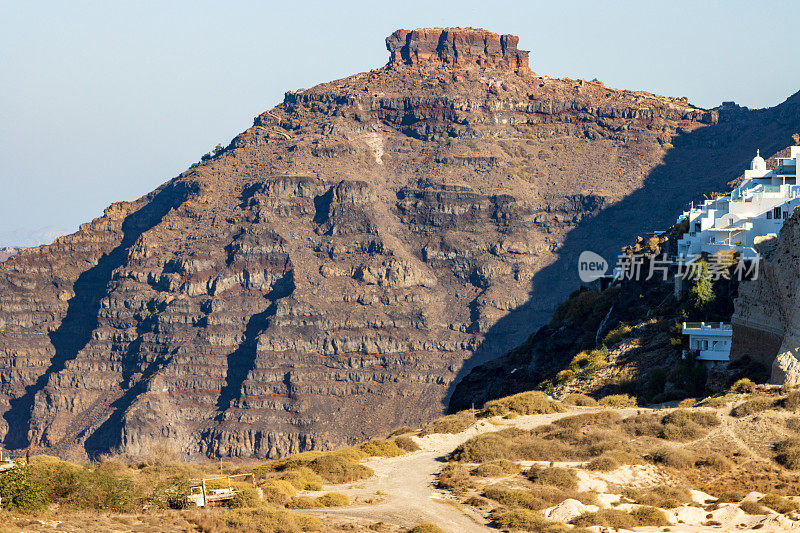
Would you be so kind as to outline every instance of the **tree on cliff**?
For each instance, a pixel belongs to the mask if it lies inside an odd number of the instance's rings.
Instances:
[[[699,263],[699,267],[695,272],[695,280],[689,292],[689,296],[690,302],[695,311],[699,313],[704,313],[708,311],[716,296],[714,290],[711,276],[707,262],[702,259]]]

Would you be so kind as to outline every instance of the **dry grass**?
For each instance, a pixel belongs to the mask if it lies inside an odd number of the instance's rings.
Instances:
[[[394,441],[398,447],[407,452],[411,452],[420,450],[420,447],[411,437],[403,435],[405,436],[399,436],[394,439]]]
[[[391,440],[373,439],[361,445],[360,449],[369,456],[390,457],[395,457],[405,454],[406,450],[399,446],[396,440]]]
[[[778,454],[776,458],[776,461],[785,467],[794,470],[800,470],[800,438],[794,437],[778,443],[775,447],[775,450]]]
[[[706,435],[712,427],[718,426],[720,422],[715,412],[695,410],[678,409],[664,416],[662,420],[663,427],[662,432],[662,437],[669,440],[682,441],[694,440]]]
[[[570,490],[576,490],[578,486],[578,478],[575,470],[557,467],[542,468],[537,466],[533,466],[525,473],[529,480],[535,484],[553,486],[563,489]]]
[[[462,493],[474,487],[474,483],[470,476],[469,470],[465,466],[458,464],[449,464],[438,474],[438,486],[442,488],[458,494]]]
[[[512,413],[519,415],[543,414],[561,412],[565,409],[557,402],[551,399],[544,393],[540,391],[530,391],[491,401],[486,403],[484,407],[484,415],[489,416],[500,416]]]
[[[731,386],[730,390],[732,393],[743,394],[749,394],[755,392],[756,388],[756,384],[751,380],[747,378],[743,378],[738,380]]]
[[[671,487],[662,485],[647,489],[640,489],[628,488],[623,491],[623,496],[638,504],[667,509],[671,509],[692,501],[691,493],[686,487]]]
[[[515,462],[505,459],[498,459],[480,464],[479,466],[472,471],[472,475],[480,477],[500,477],[518,473],[520,471],[520,467]]]
[[[585,466],[585,469],[599,471],[611,471],[616,469],[623,465],[630,464],[638,464],[642,463],[641,458],[635,454],[619,450],[610,450],[595,458],[588,462]]]
[[[659,446],[651,451],[644,457],[655,464],[660,464],[678,469],[685,469],[694,467],[696,462],[696,456],[690,451],[680,448],[668,446]]]
[[[601,509],[596,512],[590,512],[582,514],[571,522],[573,525],[586,527],[595,526],[611,527],[619,529],[631,529],[638,526],[638,521],[634,516],[627,512],[621,510],[611,509]]]
[[[767,494],[758,502],[761,504],[779,513],[785,514],[797,510],[800,506],[797,502],[781,496],[773,494]]]
[[[750,501],[742,502],[739,506],[740,509],[747,514],[752,515],[761,515],[766,514],[766,510],[762,505],[756,502]]]
[[[756,397],[748,400],[738,405],[731,410],[731,416],[739,418],[752,415],[772,408],[776,406],[776,400],[773,398],[763,397]]]
[[[279,478],[292,484],[297,490],[321,490],[323,481],[322,477],[307,467],[299,467],[295,469],[285,471]]]
[[[634,407],[637,405],[636,399],[627,394],[615,394],[603,397],[598,402],[599,405],[607,407],[619,408]]]
[[[474,418],[472,412],[468,411],[463,411],[455,414],[445,416],[426,425],[420,432],[421,436],[440,433],[453,434],[459,433],[465,430],[474,422]]]
[[[534,493],[525,490],[494,487],[490,487],[483,493],[486,497],[508,507],[517,508],[524,508],[534,510],[540,510],[546,508],[549,502],[537,497]]]
[[[446,533],[440,527],[433,523],[429,522],[425,522],[417,525],[410,529],[408,533]]]
[[[587,395],[579,393],[569,393],[561,400],[564,405],[577,406],[597,406],[597,401],[593,398]]]
[[[800,410],[800,391],[792,391],[783,399],[782,404],[783,408],[787,410],[795,412]]]

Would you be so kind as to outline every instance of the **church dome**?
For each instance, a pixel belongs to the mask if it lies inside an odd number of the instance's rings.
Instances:
[[[760,155],[760,150],[757,150],[757,155],[752,160],[750,169],[760,171],[766,171],[766,163],[764,159]]]

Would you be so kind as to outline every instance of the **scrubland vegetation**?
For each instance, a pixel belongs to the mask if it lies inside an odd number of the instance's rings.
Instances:
[[[194,532],[320,531],[325,528],[325,518],[312,513],[325,508],[345,508],[353,503],[351,496],[325,486],[354,484],[371,477],[374,471],[362,462],[371,456],[389,460],[419,449],[419,436],[457,433],[476,423],[493,428],[466,439],[452,451],[438,476],[438,485],[504,530],[577,531],[594,526],[613,528],[662,527],[669,524],[667,512],[685,506],[699,506],[710,511],[731,501],[749,516],[762,516],[772,511],[793,517],[800,507],[794,498],[800,491],[800,401],[800,392],[788,388],[764,387],[740,379],[723,395],[683,403],[675,409],[638,409],[634,398],[620,393],[597,399],[575,392],[559,402],[536,390],[488,402],[482,409],[445,416],[418,430],[403,427],[385,439],[373,439],[355,447],[325,452],[308,452],[259,463],[185,464],[158,450],[149,461],[130,462],[114,456],[80,466],[48,456],[36,456],[0,478],[0,494],[9,515],[48,516],[54,512],[161,513]],[[187,496],[194,478],[253,471],[257,484],[237,483],[238,494],[224,509],[192,509]],[[603,481],[619,500],[614,504],[602,503],[595,485],[586,485],[586,478],[614,480],[621,471],[630,471],[633,478],[647,480],[633,485]],[[545,517],[545,511],[568,501],[583,507],[569,519],[570,525]],[[515,423],[527,415],[549,415],[531,428]],[[437,532],[439,525],[422,522],[407,531]],[[698,504],[689,488],[706,492],[710,502]],[[742,500],[753,489],[763,494],[756,499]],[[761,434],[767,427],[776,429],[767,436]]]

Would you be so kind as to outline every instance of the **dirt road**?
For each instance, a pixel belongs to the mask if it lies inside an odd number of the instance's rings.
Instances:
[[[422,449],[393,458],[373,458],[364,463],[375,471],[374,477],[345,486],[331,486],[324,489],[346,494],[353,500],[381,500],[377,503],[351,506],[314,512],[315,514],[334,515],[356,518],[367,518],[374,521],[381,521],[404,528],[409,528],[424,522],[433,522],[449,533],[497,531],[491,528],[483,517],[466,506],[455,506],[456,500],[446,492],[436,487],[436,475],[446,464],[447,455],[462,443],[478,434],[500,430],[510,426],[529,429],[575,413],[574,411],[565,413],[521,416],[512,421],[496,421],[492,423],[485,420],[478,421],[460,434],[437,434],[415,439]]]

